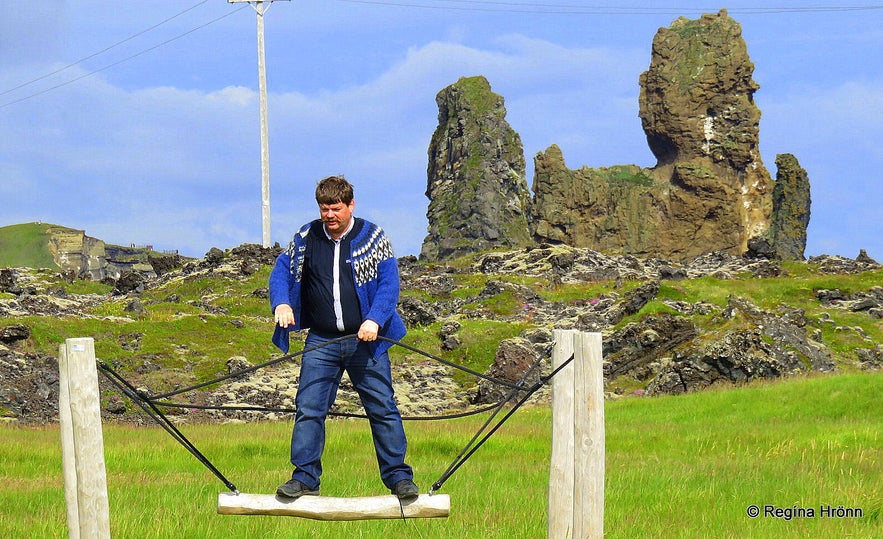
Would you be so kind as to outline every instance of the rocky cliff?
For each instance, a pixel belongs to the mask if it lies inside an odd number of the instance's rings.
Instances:
[[[532,225],[534,236],[541,242],[561,243],[576,247],[590,248],[606,252],[640,254],[650,252],[661,236],[660,227],[667,203],[665,195],[647,171],[635,166],[623,166],[595,169],[586,167],[576,170],[567,169],[561,150],[556,144],[535,157],[534,202],[532,209]]]
[[[487,80],[481,76],[463,78],[439,92],[436,98],[439,122],[430,142],[427,186],[429,231],[423,243],[421,257],[428,260],[444,259],[490,248],[523,246],[530,242],[527,220],[531,198],[525,180],[525,160],[520,137],[505,120],[506,111],[502,96],[493,93]]]
[[[672,213],[667,220],[673,234],[681,237],[671,247],[688,256],[698,254],[687,242],[698,232],[706,250],[713,247],[738,254],[746,251],[749,238],[763,235],[769,227],[772,210],[772,181],[761,160],[759,149],[759,111],[752,96],[759,87],[752,77],[754,68],[738,23],[721,10],[717,15],[703,15],[698,21],[679,17],[670,27],[660,29],[654,38],[650,66],[640,77],[639,113],[649,146],[658,160],[655,170],[657,178],[669,184]],[[718,244],[706,244],[707,239]]]
[[[116,281],[124,274],[137,273],[145,277],[154,277],[183,264],[187,260],[176,253],[157,253],[150,247],[121,246],[106,243],[102,240],[86,235],[84,230],[40,222],[0,227],[0,267],[41,267],[61,270],[69,278],[79,278],[96,281],[108,279]]]
[[[48,248],[58,266],[64,271],[69,271],[78,276],[84,276],[94,280],[99,280],[107,277],[107,261],[104,241],[84,235],[86,231],[73,229],[55,225],[49,225],[46,230],[48,239]]]
[[[683,260],[718,250],[738,255],[750,253],[787,259],[802,259],[809,213],[809,182],[804,170],[801,176],[790,159],[776,160],[785,183],[777,186],[762,162],[759,151],[759,111],[752,96],[759,87],[752,77],[754,69],[738,24],[723,11],[694,20],[679,18],[654,36],[649,69],[640,75],[639,111],[649,146],[658,160],[653,168],[645,169],[632,165],[568,170],[561,149],[555,144],[537,155],[528,222],[521,219],[523,192],[509,190],[495,198],[486,194],[481,198],[518,208],[518,214],[493,213],[496,230],[508,230],[512,244],[520,244],[525,225],[536,243],[550,242],[611,252],[665,257]],[[475,107],[458,106],[455,127],[450,112],[454,102],[448,96],[449,88],[439,94],[440,122],[429,150],[429,229],[422,255],[430,260],[485,248],[485,237],[474,232],[485,208],[474,204],[474,192],[463,186],[477,184],[492,189],[499,181],[481,181],[490,177],[487,166],[470,168],[471,182],[463,180],[450,148],[481,145],[485,154],[513,139],[508,126],[503,139],[493,130],[469,131],[462,126],[483,124],[473,119]],[[503,101],[484,84],[474,86],[471,101]],[[440,246],[459,241],[457,251]],[[453,228],[451,215],[461,218]]]

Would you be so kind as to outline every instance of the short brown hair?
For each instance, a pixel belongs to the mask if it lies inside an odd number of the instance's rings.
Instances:
[[[339,203],[350,204],[353,200],[354,196],[353,187],[342,175],[328,177],[320,181],[317,185],[315,193],[315,197],[318,204],[325,204],[327,205]]]

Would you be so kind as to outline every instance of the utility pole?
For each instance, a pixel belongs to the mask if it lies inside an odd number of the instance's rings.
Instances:
[[[257,14],[257,38],[260,108],[261,167],[262,189],[261,205],[262,241],[263,248],[270,247],[271,242],[270,223],[269,153],[268,136],[268,122],[266,76],[264,46],[264,15],[274,0],[226,0],[230,3],[248,3],[254,8]]]

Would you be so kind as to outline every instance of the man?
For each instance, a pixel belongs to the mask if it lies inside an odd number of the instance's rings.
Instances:
[[[331,176],[318,183],[315,194],[321,218],[306,224],[296,233],[286,251],[279,255],[269,278],[269,294],[276,324],[273,341],[286,354],[288,350],[289,331],[308,328],[296,398],[296,412],[291,443],[291,462],[294,467],[291,479],[277,488],[277,495],[288,498],[318,494],[322,469],[321,460],[325,439],[325,419],[336,395],[343,372],[347,372],[368,416],[382,481],[399,499],[412,500],[420,493],[413,480],[413,470],[405,462],[406,440],[401,418],[394,397],[388,351],[391,343],[377,337],[399,340],[406,334],[405,325],[396,310],[400,287],[397,263],[390,243],[380,226],[352,215],[355,204],[352,185],[341,176]],[[356,338],[340,338],[354,333]]]

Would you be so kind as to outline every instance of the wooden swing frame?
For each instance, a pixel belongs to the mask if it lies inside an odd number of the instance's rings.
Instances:
[[[570,330],[555,330],[556,352],[553,356],[554,368],[573,352],[576,365],[567,365],[568,373],[553,380],[553,413],[552,458],[549,489],[549,537],[603,537],[604,487],[604,450],[603,377],[600,333],[582,333]],[[59,401],[64,479],[69,532],[71,537],[109,538],[109,513],[96,362],[93,338],[68,339],[59,348],[60,383]],[[429,518],[448,517],[450,510],[450,497],[442,494],[421,495],[409,502],[400,501],[395,495],[348,498],[309,496],[288,500],[269,495],[232,492],[218,494],[218,514],[292,516],[328,521],[346,521],[372,519]]]

